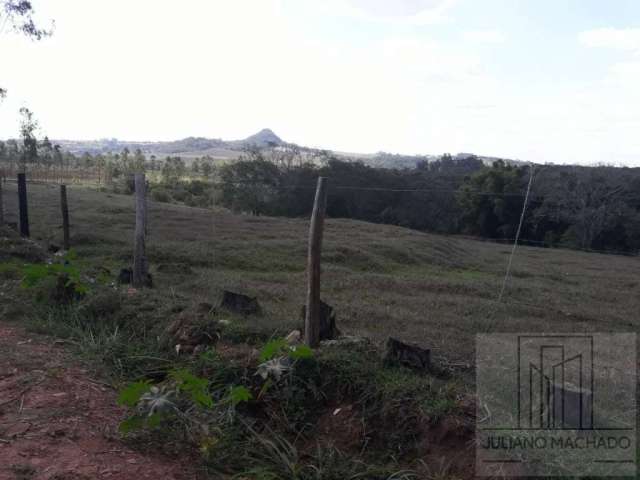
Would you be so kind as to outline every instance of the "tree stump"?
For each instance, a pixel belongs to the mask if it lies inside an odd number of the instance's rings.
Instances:
[[[132,270],[128,268],[124,268],[122,269],[121,269],[118,276],[117,281],[118,284],[130,284],[132,279]]]
[[[223,293],[223,297],[221,302],[220,307],[232,312],[244,315],[251,315],[253,314],[258,315],[262,313],[262,309],[256,298],[241,294],[225,290]]]
[[[133,280],[133,273],[132,269],[128,268],[124,268],[120,270],[117,280],[117,284],[131,284]],[[144,279],[143,286],[151,288],[153,284],[152,276],[150,273],[146,273]]]
[[[328,340],[333,340],[340,336],[340,332],[336,325],[336,313],[333,307],[320,300],[319,317],[319,341]],[[306,316],[306,305],[303,305],[301,314],[303,323],[303,328],[300,330],[304,332],[304,323]]]
[[[402,342],[389,336],[386,347],[386,351],[384,359],[385,363],[395,363],[419,370],[429,370],[431,366],[430,355],[430,349],[424,349],[420,347]]]
[[[198,353],[215,344],[220,337],[220,324],[210,316],[213,310],[213,305],[202,303],[192,308],[182,311],[176,319],[167,326],[164,333],[164,337],[168,347],[175,350],[177,353],[194,354]]]

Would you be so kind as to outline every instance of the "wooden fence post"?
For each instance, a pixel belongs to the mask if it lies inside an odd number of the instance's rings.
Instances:
[[[145,285],[147,281],[148,265],[147,265],[145,241],[146,219],[146,185],[144,173],[135,174],[134,180],[135,186],[136,218],[134,244],[134,256],[132,278],[132,283],[134,287],[139,288]]]
[[[67,196],[67,192],[66,185],[62,184],[60,187],[61,211],[62,215],[63,239],[63,248],[66,252],[70,247],[69,234],[69,218]]]
[[[30,236],[28,215],[27,198],[26,173],[18,173],[17,177],[18,183],[19,210],[20,224],[20,232],[21,236],[26,237]]]
[[[3,172],[0,172],[0,226],[4,225],[4,215],[3,196]]]
[[[305,321],[305,341],[307,345],[313,348],[318,346],[320,339],[320,293],[321,253],[324,219],[326,207],[326,178],[319,176],[315,197],[313,210],[310,223],[307,268],[308,284]]]

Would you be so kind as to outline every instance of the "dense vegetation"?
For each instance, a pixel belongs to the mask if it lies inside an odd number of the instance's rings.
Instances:
[[[498,160],[489,165],[473,155],[456,159],[446,154],[434,160],[418,159],[414,168],[396,169],[376,168],[357,161],[345,161],[324,150],[311,152],[289,145],[247,148],[237,161],[221,164],[206,156],[188,162],[177,156],[147,158],[141,150],[92,155],[88,153],[79,156],[63,151],[46,139],[35,142],[30,113],[27,109],[23,114],[22,142],[12,141],[0,142],[0,163],[9,177],[19,170],[28,171],[33,179],[61,181],[91,181],[127,194],[132,192],[131,173],[145,169],[150,179],[152,199],[159,201],[184,203],[191,206],[221,205],[237,212],[276,216],[306,216],[311,212],[316,178],[321,175],[329,178],[328,216],[336,218],[350,218],[395,225],[431,232],[474,235],[491,239],[514,239],[518,226],[531,171],[529,166],[514,165]],[[534,178],[521,233],[523,241],[535,245],[634,252],[640,248],[640,169],[634,168],[561,166],[534,166]]]
[[[414,169],[395,170],[371,168],[360,163],[349,163],[329,158],[322,166],[306,165],[284,169],[263,159],[241,162],[226,166],[220,171],[221,187],[220,203],[233,209],[273,215],[295,216],[309,214],[312,204],[314,180],[319,174],[330,178],[329,215],[397,225],[440,233],[463,233],[494,239],[514,239],[518,227],[531,170],[528,166],[516,166],[497,161],[488,167],[475,157],[455,161],[446,155],[437,160],[419,163]],[[552,246],[558,245],[587,249],[604,249],[636,252],[640,246],[640,169],[603,167],[548,166],[534,166],[534,180],[520,237],[531,243]]]

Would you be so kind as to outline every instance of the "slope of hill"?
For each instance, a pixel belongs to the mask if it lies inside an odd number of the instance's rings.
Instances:
[[[208,418],[215,427],[215,438],[208,444],[182,430],[161,430],[162,445],[206,453],[203,462],[241,478],[294,478],[290,471],[312,471],[314,475],[295,478],[365,478],[375,480],[395,478],[473,478],[473,392],[475,334],[495,332],[637,332],[637,275],[640,259],[560,250],[521,247],[516,254],[503,302],[497,302],[511,246],[418,232],[398,227],[341,219],[327,219],[323,247],[322,299],[337,309],[337,325],[344,334],[367,337],[323,345],[285,381],[260,384],[253,372],[269,338],[280,338],[301,325],[300,312],[306,293],[307,220],[233,215],[222,209],[212,210],[149,202],[147,253],[155,287],[136,290],[111,284],[119,269],[131,262],[135,199],[71,186],[68,190],[72,227],[73,265],[78,265],[92,282],[88,296],[76,305],[59,310],[47,303],[46,310],[30,312],[18,288],[23,257],[35,247],[31,242],[20,243],[16,232],[0,236],[0,253],[15,259],[2,268],[0,315],[63,336],[104,369],[125,378],[161,380],[174,365],[200,369],[220,395],[234,385],[246,385],[254,399],[230,415],[223,397]],[[206,307],[214,325],[223,325],[218,343],[204,355],[192,358],[166,345],[167,326],[203,321],[192,309]],[[44,245],[60,242],[57,187],[28,184],[32,238]],[[382,362],[380,345],[390,336],[430,348],[435,370],[420,373]],[[218,308],[224,289],[255,296],[263,307],[260,315],[240,315]],[[5,202],[10,222],[16,221],[16,186],[7,183]],[[10,296],[2,290],[16,284]],[[251,423],[220,420],[238,418]]]
[[[279,137],[270,129],[266,128],[242,140],[230,142],[228,143],[233,144],[237,144],[241,146],[253,146],[261,148],[266,147],[283,145],[285,142]]]
[[[440,354],[472,361],[474,333],[490,326],[516,331],[567,329],[638,329],[637,271],[640,267],[640,258],[519,246],[503,304],[495,303],[503,278],[511,246],[450,236],[428,234],[399,227],[342,219],[328,219],[325,231],[323,251],[323,299],[337,307],[340,328],[347,333],[365,334],[381,341],[390,335],[432,346]],[[159,264],[188,264],[197,274],[172,278],[158,271],[158,289],[170,288],[188,297],[212,300],[219,297],[223,289],[238,289],[259,298],[267,313],[256,325],[290,329],[297,326],[300,306],[304,302],[308,220],[234,215],[220,209],[212,216],[210,210],[150,202],[149,256],[153,272]],[[74,247],[82,257],[98,258],[106,268],[116,268],[131,254],[134,220],[134,204],[132,196],[107,195],[79,188],[69,188]],[[32,237],[46,239],[58,234],[58,189],[48,186],[30,185]],[[5,221],[16,222],[15,185],[8,184],[5,193]]]

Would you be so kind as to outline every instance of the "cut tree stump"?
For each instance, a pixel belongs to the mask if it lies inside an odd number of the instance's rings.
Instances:
[[[221,302],[220,307],[232,312],[244,315],[251,315],[253,314],[258,315],[262,313],[262,309],[257,299],[246,295],[225,290],[223,293],[223,297]]]
[[[132,279],[132,270],[128,268],[124,268],[122,269],[121,269],[118,276],[117,281],[120,284],[130,284]]]
[[[220,339],[220,324],[210,316],[214,309],[212,304],[201,303],[196,306],[182,311],[175,320],[168,325],[164,333],[164,337],[167,345],[177,353],[194,354],[200,353],[210,346],[214,345]]]
[[[336,313],[333,307],[321,300],[320,299],[319,312],[319,341],[328,340],[334,340],[340,336],[340,332],[336,325]],[[302,320],[304,323],[306,316],[306,305],[302,305]],[[304,328],[300,331],[304,332]]]
[[[133,279],[133,273],[132,269],[128,268],[122,268],[118,274],[117,283],[120,284],[131,284]],[[153,284],[152,276],[150,273],[146,273],[144,284],[143,286],[151,288]]]
[[[431,366],[430,353],[430,349],[425,349],[418,346],[405,343],[391,337],[389,337],[386,346],[386,351],[384,359],[385,363],[396,363],[419,370],[429,370]]]

